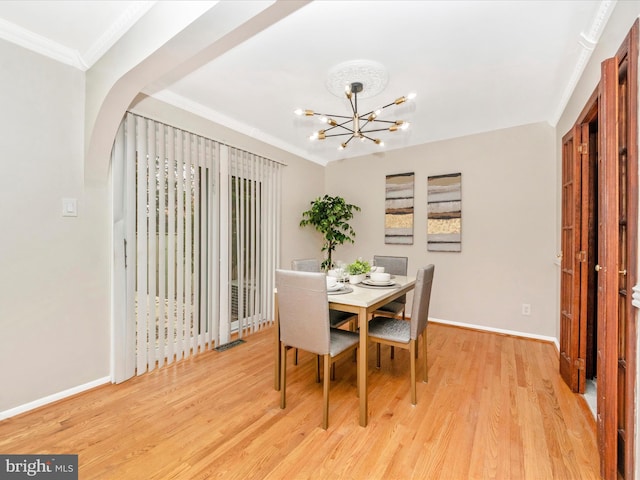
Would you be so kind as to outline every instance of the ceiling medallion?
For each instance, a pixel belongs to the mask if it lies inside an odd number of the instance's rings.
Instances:
[[[320,130],[311,135],[310,140],[323,140],[330,137],[349,136],[346,140],[339,145],[338,150],[346,148],[350,141],[358,137],[362,142],[368,140],[380,146],[384,146],[384,142],[379,138],[375,138],[371,134],[376,132],[406,130],[409,126],[408,122],[401,120],[386,120],[379,118],[385,108],[395,105],[399,105],[416,97],[415,93],[400,97],[391,102],[376,109],[365,113],[358,113],[358,97],[365,98],[373,96],[379,93],[386,87],[388,76],[383,66],[374,62],[362,61],[342,63],[331,70],[326,84],[330,92],[340,96],[346,95],[351,107],[351,114],[345,115],[319,113],[308,109],[296,109],[295,114],[302,116],[319,116],[321,121],[329,126]]]
[[[368,60],[353,60],[351,61],[343,62],[331,68],[328,73],[326,83],[326,87],[329,92],[338,97],[342,97],[345,91],[345,87],[356,81],[363,84],[363,92],[359,94],[360,98],[367,98],[375,96],[382,92],[386,87],[388,83],[389,77],[387,69],[380,63]]]

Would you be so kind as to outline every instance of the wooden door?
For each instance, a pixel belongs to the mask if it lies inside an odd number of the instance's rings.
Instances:
[[[586,302],[587,296],[586,265],[588,242],[587,222],[583,220],[583,212],[588,211],[588,141],[589,131],[588,124],[575,126],[563,139],[562,164],[562,239],[560,317],[560,372],[563,379],[574,392],[584,393],[585,383],[586,327]]]
[[[604,479],[632,478],[635,470],[634,462],[636,353],[637,334],[635,321],[636,313],[632,307],[631,291],[636,282],[638,214],[638,153],[637,94],[638,20],[615,57],[604,61],[602,67],[599,116],[601,140],[601,154],[599,162],[599,219],[598,278],[598,335],[603,334],[598,339],[598,400],[597,415],[599,448],[601,452],[601,472]]]
[[[618,59],[614,57],[603,62],[602,66],[600,107],[599,118],[601,125],[599,130],[601,137],[600,144],[601,154],[598,160],[598,188],[599,192],[598,213],[598,240],[597,289],[598,317],[597,372],[598,381],[597,396],[597,412],[596,416],[602,476],[606,479],[616,479],[616,450],[617,438],[616,431],[618,412],[616,406],[617,391],[618,311],[618,268],[619,250],[618,227],[619,210],[618,195],[618,178],[619,174],[617,158],[618,132],[617,127],[618,105],[617,89],[618,67]]]
[[[638,124],[637,119],[638,105],[637,100],[638,84],[637,80],[638,68],[638,22],[637,20],[617,55],[619,59],[617,93],[618,113],[617,120],[618,132],[617,159],[619,167],[619,210],[618,233],[619,244],[618,273],[618,335],[617,388],[619,395],[617,403],[618,415],[617,436],[618,448],[617,471],[625,478],[633,478],[635,449],[634,439],[636,410],[635,405],[636,362],[637,334],[636,312],[632,304],[632,290],[637,281],[636,265],[638,264],[637,249],[638,215]]]

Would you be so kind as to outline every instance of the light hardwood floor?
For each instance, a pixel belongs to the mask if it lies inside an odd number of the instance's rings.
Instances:
[[[106,385],[56,403],[0,422],[0,453],[79,453],[79,473],[81,480],[98,479],[355,479],[592,479],[599,478],[594,419],[581,396],[572,394],[559,377],[556,351],[552,344],[430,323],[429,328],[429,384],[418,383],[418,406],[410,405],[408,351],[396,350],[396,360],[390,360],[388,347],[382,348],[383,366],[376,371],[373,350],[369,359],[369,426],[359,427],[355,364],[349,357],[336,365],[336,380],[331,384],[329,430],[322,430],[322,385],[315,383],[315,356],[300,351],[300,365],[294,366],[289,354],[286,410],[279,409],[279,393],[273,389],[273,340],[271,328],[248,337],[246,343],[222,352],[210,352],[117,385]]]

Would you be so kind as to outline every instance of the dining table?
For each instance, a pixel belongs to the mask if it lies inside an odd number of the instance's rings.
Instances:
[[[328,292],[328,308],[352,313],[357,315],[357,326],[359,334],[358,359],[357,366],[358,371],[357,376],[359,403],[359,424],[366,428],[368,421],[367,372],[368,366],[368,321],[372,318],[372,314],[382,306],[406,294],[415,287],[416,276],[409,276],[393,275],[391,285],[382,286],[363,283],[352,285],[345,282],[344,288],[333,292]],[[277,292],[275,292],[274,308],[275,322],[275,351],[274,388],[280,391],[280,367],[283,360],[281,357]]]

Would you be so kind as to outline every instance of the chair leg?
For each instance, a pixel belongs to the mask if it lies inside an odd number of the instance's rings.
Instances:
[[[394,346],[391,346],[390,354],[390,358],[393,359],[394,359],[395,350]],[[403,307],[402,314],[402,319],[403,321],[406,320],[405,314],[405,310]]]
[[[294,351],[294,365],[298,366],[298,355],[299,351],[298,348],[295,348]]]
[[[417,340],[410,340],[410,359],[411,381],[411,403],[415,406],[417,402],[416,385],[416,362],[415,353],[417,345]]]
[[[280,380],[281,386],[280,384],[281,397],[280,406],[283,410],[286,406],[286,360],[287,358],[286,353],[287,347],[281,342],[281,365]]]
[[[324,371],[323,394],[323,429],[327,430],[328,426],[329,404],[329,387],[330,381],[328,372],[330,368],[330,356],[331,355],[327,354],[323,356],[324,358]]]
[[[331,365],[331,380],[335,380],[335,362],[332,362]]]
[[[380,354],[381,352],[381,345],[380,343],[376,343],[376,366],[377,368],[381,368]]]
[[[320,355],[317,355],[316,358],[316,383],[320,383],[320,365],[321,361],[320,359]]]
[[[427,356],[427,330],[426,327],[423,331],[422,335],[423,347],[423,378],[424,384],[428,382]]]

